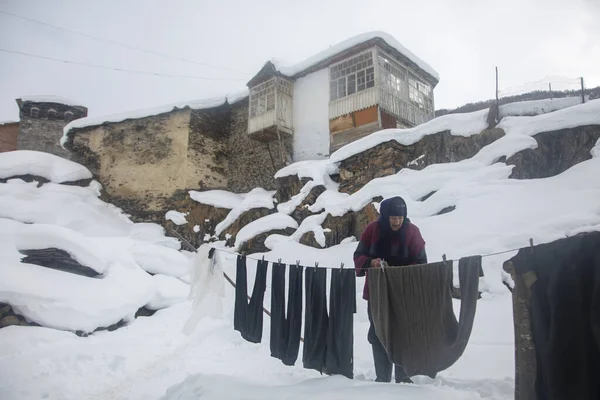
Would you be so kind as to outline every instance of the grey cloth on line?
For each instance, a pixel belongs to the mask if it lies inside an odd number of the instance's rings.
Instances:
[[[455,363],[462,354],[468,342],[472,328],[477,304],[479,273],[481,262],[481,256],[472,256],[459,259],[459,278],[462,296],[459,321],[457,321],[452,307],[451,286],[453,272],[451,262],[440,262],[427,264],[385,268],[370,268],[368,272],[369,276],[370,309],[372,314],[376,333],[386,351],[391,362],[404,366],[408,376],[425,375],[434,378],[437,373],[446,369]]]

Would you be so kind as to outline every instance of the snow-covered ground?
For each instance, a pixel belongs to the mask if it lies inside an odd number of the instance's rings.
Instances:
[[[303,368],[300,360],[292,368],[269,356],[269,318],[265,318],[262,344],[249,344],[232,328],[234,289],[220,279],[224,294],[222,306],[204,304],[208,315],[190,328],[192,301],[187,299],[191,253],[177,252],[178,246],[163,234],[160,227],[150,224],[133,224],[115,208],[98,200],[98,184],[82,188],[49,183],[39,187],[16,180],[0,185],[1,218],[0,233],[0,302],[19,302],[18,311],[60,329],[82,328],[129,317],[135,307],[162,308],[151,317],[139,317],[115,332],[98,332],[84,339],[64,330],[19,326],[0,329],[0,399],[209,399],[326,398],[361,399],[371,395],[378,398],[445,399],[512,399],[514,388],[514,346],[511,295],[501,281],[511,281],[502,270],[502,263],[517,253],[511,249],[528,246],[529,237],[539,244],[584,231],[600,230],[600,180],[600,141],[590,153],[594,156],[555,177],[533,180],[509,180],[511,167],[497,161],[499,157],[537,146],[533,135],[543,131],[588,124],[600,124],[599,101],[535,117],[507,117],[503,122],[507,135],[481,150],[474,158],[451,164],[432,165],[420,171],[405,169],[393,176],[376,179],[353,195],[340,195],[328,176],[337,167],[332,160],[295,164],[279,172],[279,176],[295,174],[312,178],[327,188],[311,209],[321,213],[306,219],[292,236],[271,235],[265,243],[271,250],[253,257],[310,265],[351,267],[356,242],[351,238],[334,247],[318,249],[298,244],[300,233],[312,230],[318,238],[325,234],[321,224],[327,214],[340,215],[368,204],[373,195],[403,195],[407,201],[409,215],[424,235],[430,260],[440,259],[443,254],[455,260],[460,256],[508,252],[483,258],[484,277],[479,280],[482,297],[478,302],[474,328],[464,355],[435,379],[416,376],[414,385],[376,383],[370,347],[367,341],[368,319],[362,295],[363,277],[357,280],[357,313],[354,318],[354,381],[338,376],[329,377]],[[19,263],[19,249],[40,247],[48,244],[59,245],[74,258],[103,274],[103,279],[75,277],[57,279],[59,272]],[[195,200],[231,209],[231,217],[252,207],[275,207],[272,193],[259,189],[243,195],[215,192],[191,195]],[[294,204],[278,204],[277,213],[248,225],[244,237],[271,227],[297,227],[288,219]],[[235,254],[216,251],[217,266],[231,277],[235,277]],[[381,138],[355,142],[353,148],[337,154],[341,159],[372,146]],[[255,261],[248,260],[248,291],[252,291]],[[403,141],[402,130],[391,130],[379,135]],[[264,305],[270,309],[270,273]],[[475,114],[462,117],[471,124],[482,116]],[[435,215],[446,206],[457,206],[453,212]],[[435,122],[452,130],[455,121]],[[425,201],[418,200],[432,191],[437,192]],[[303,188],[300,198],[313,186]],[[456,128],[467,135],[468,128]],[[431,134],[422,130],[414,135]]]

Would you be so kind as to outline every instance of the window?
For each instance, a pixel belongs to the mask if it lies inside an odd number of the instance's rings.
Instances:
[[[39,108],[35,107],[32,107],[30,110],[30,116],[35,118],[39,117]]]
[[[250,116],[253,117],[266,113],[266,112],[275,108],[275,96],[276,82],[275,77],[269,80],[252,88],[250,92]]]
[[[342,98],[375,86],[375,75],[373,63],[372,50],[335,65],[330,68],[330,101]]]
[[[408,99],[408,93],[407,70],[384,53],[380,51],[378,59],[379,69],[383,88],[399,98]]]
[[[64,118],[66,122],[72,121],[74,117],[74,113],[70,111],[68,111],[64,113]]]
[[[415,105],[429,113],[433,112],[432,108],[433,108],[431,97],[431,86],[420,81],[411,75],[409,79],[409,98]]]
[[[47,118],[50,120],[54,120],[56,119],[57,111],[53,109],[49,109],[47,113]]]

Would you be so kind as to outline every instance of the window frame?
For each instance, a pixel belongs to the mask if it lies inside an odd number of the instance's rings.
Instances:
[[[329,100],[330,102],[346,98],[376,86],[376,79],[377,81],[375,60],[376,54],[376,48],[373,47],[353,55],[329,66]]]
[[[277,84],[276,77],[273,77],[255,86],[250,89],[249,108],[249,114],[251,118],[265,114],[269,111],[275,109],[276,101],[275,96],[276,98]]]

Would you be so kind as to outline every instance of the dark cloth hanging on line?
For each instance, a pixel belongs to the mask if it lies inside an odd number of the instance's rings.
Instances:
[[[249,303],[247,299],[247,279],[246,256],[238,255],[237,259],[234,316],[234,329],[240,332],[243,338],[248,341],[254,343],[260,343],[262,339],[263,323],[263,305],[267,274],[268,262],[260,259],[257,263],[256,276],[252,294]]]
[[[326,366],[325,371],[328,375],[341,374],[353,380],[353,347],[354,341],[353,314],[356,313],[356,280],[355,271],[351,269],[333,269],[331,274],[330,305],[329,326],[327,338]]]
[[[327,285],[327,270],[322,268],[307,268],[305,272],[305,286],[306,290],[305,305],[304,339],[303,350],[303,367],[309,369],[314,369],[320,372],[324,371],[325,367],[327,346],[329,319],[327,308],[327,297],[326,293]]]
[[[525,396],[519,396],[520,399],[556,400],[561,399],[596,400],[600,398],[600,232],[579,235],[530,248],[523,248],[511,261],[517,274],[524,278],[525,283],[529,288],[528,310],[535,355],[535,382],[534,386],[535,398],[529,390]]]
[[[446,369],[456,362],[463,352],[470,336],[474,319],[478,294],[478,285],[481,256],[474,256],[459,259],[459,278],[462,296],[459,321],[457,321],[452,307],[451,286],[453,272],[451,262],[441,262],[412,266],[369,269],[369,282],[370,306],[376,333],[392,362],[403,366],[408,376],[425,375],[434,378],[438,372]]]
[[[351,379],[353,378],[353,315],[356,311],[356,277],[353,269],[341,270],[335,269],[331,270],[331,280],[329,300],[329,315],[327,309],[326,281],[327,271],[321,268],[306,268],[305,284],[306,288],[306,303],[303,354],[303,364],[305,368],[313,369],[329,375],[343,375]]]
[[[270,346],[271,356],[281,360],[284,364],[289,366],[294,365],[298,357],[302,324],[302,282],[304,267],[300,265],[289,265],[289,285],[287,307],[287,318],[285,311],[286,307],[285,290],[285,278],[286,264],[277,263],[272,265],[271,300],[271,319]]]

